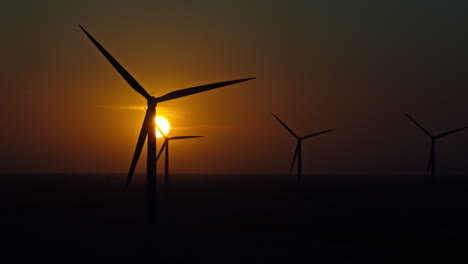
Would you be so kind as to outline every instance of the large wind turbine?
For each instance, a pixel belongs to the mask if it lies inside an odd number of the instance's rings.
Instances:
[[[159,160],[159,158],[164,150],[165,150],[165,174],[164,183],[166,187],[168,186],[169,182],[169,141],[174,140],[188,139],[204,137],[202,136],[183,136],[167,137],[159,127],[160,126],[156,126],[159,131],[163,136],[164,138],[164,142],[155,160]]]
[[[142,95],[147,101],[147,109],[139,136],[127,179],[127,186],[131,181],[141,152],[147,136],[148,139],[147,150],[147,181],[146,185],[149,210],[149,218],[150,222],[154,222],[156,215],[156,185],[157,181],[156,164],[156,135],[155,126],[156,108],[157,104],[163,102],[182,97],[241,82],[253,79],[249,78],[227,81],[178,90],[171,92],[160,97],[152,97],[112,56],[84,29],[81,25],[79,26],[97,48],[106,58],[135,91]]]
[[[458,128],[447,132],[445,132],[435,136],[430,133],[423,127],[410,116],[407,114],[405,114],[415,125],[421,129],[421,131],[431,138],[431,148],[428,165],[427,170],[431,169],[431,176],[434,181],[435,179],[435,144],[436,140],[442,137],[449,135],[467,128],[467,127]]]
[[[316,136],[336,130],[337,129],[332,129],[326,130],[300,137],[295,133],[283,122],[274,114],[272,112],[272,114],[281,124],[287,131],[297,139],[296,150],[295,148],[294,156],[290,170],[289,175],[292,171],[297,157],[298,162],[297,169],[298,184],[299,183],[301,182],[302,162],[302,140]]]

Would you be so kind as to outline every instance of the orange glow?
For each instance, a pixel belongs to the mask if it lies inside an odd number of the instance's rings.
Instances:
[[[165,136],[167,136],[170,130],[170,125],[167,119],[161,116],[156,116],[155,121],[156,125],[161,129]],[[163,136],[157,128],[156,129],[156,137],[159,138],[163,137]]]

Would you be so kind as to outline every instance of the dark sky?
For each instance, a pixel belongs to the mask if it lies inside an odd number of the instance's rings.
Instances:
[[[0,172],[127,172],[144,113],[145,100],[132,90],[78,28],[80,23],[103,44],[150,93],[159,96],[176,89],[227,80],[255,76],[257,80],[161,104],[158,108],[159,114],[167,117],[172,125],[171,135],[206,135],[204,139],[175,143],[171,146],[173,171],[201,173],[282,173],[288,171],[295,142],[269,113],[274,112],[300,135],[337,127],[335,132],[306,140],[303,145],[304,173],[423,173],[426,166],[430,141],[402,113],[409,113],[434,134],[468,125],[468,61],[468,3],[461,1],[182,1],[29,1],[4,2],[0,19],[2,27],[0,84],[1,90],[0,120],[2,129],[0,140]],[[439,140],[437,147],[438,170],[443,173],[468,173],[468,130]],[[144,172],[144,156],[138,170]]]

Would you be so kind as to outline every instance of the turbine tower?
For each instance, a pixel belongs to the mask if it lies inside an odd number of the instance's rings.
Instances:
[[[435,136],[430,133],[423,127],[410,116],[407,114],[405,114],[417,127],[431,139],[431,148],[427,170],[431,170],[431,174],[432,180],[435,180],[435,144],[436,140],[442,137],[449,135],[467,128],[467,127],[458,128],[447,132],[445,132]]]
[[[301,137],[300,137],[294,132],[283,122],[274,114],[272,112],[272,114],[285,129],[292,135],[297,139],[296,149],[295,149],[292,163],[289,174],[291,174],[292,171],[296,160],[296,158],[298,162],[297,169],[297,180],[299,184],[301,182],[302,166],[302,141],[305,139],[320,135],[326,133],[336,130],[337,129],[331,129],[318,132],[314,133]]]
[[[129,171],[126,185],[128,186],[131,181],[146,138],[148,138],[147,149],[147,177],[146,182],[149,218],[150,223],[154,222],[156,218],[156,186],[157,182],[156,161],[156,134],[155,121],[157,104],[163,102],[221,87],[234,84],[253,79],[255,78],[248,78],[222,82],[205,85],[189,88],[174,91],[159,97],[154,97],[149,94],[111,55],[80,25],[79,26],[91,41],[120,74],[134,90],[144,97],[147,101],[147,108],[146,113],[138,138],[136,147]]]
[[[163,151],[165,150],[165,174],[164,183],[167,189],[169,182],[169,141],[174,140],[188,139],[204,137],[205,136],[183,136],[167,137],[159,127],[160,126],[156,126],[159,131],[164,138],[164,142],[156,158],[158,161]]]

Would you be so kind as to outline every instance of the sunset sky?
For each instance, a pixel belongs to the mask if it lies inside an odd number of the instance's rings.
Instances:
[[[157,108],[158,114],[167,118],[171,124],[170,136],[202,135],[206,137],[171,143],[171,172],[178,173],[246,174],[251,173],[288,173],[296,140],[271,116],[272,111],[300,135],[336,128],[333,132],[303,142],[303,174],[409,173],[425,173],[431,141],[403,115],[408,113],[434,134],[468,125],[468,5],[465,1],[375,1],[202,1],[79,1],[25,0],[3,2],[1,17],[0,123],[0,172],[83,173],[127,173],[144,115],[145,99],[131,88],[81,31],[78,25],[85,27],[133,76],[152,96],[160,96],[177,89],[254,76],[258,79],[162,103]],[[441,139],[437,143],[436,167],[440,173],[468,173],[468,130]],[[144,150],[137,172],[145,172],[146,156]]]

